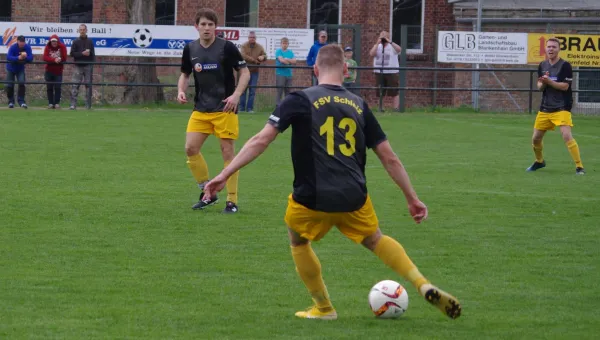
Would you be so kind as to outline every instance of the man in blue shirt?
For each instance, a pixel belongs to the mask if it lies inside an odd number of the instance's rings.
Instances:
[[[313,67],[315,64],[319,49],[327,44],[327,40],[328,36],[326,31],[320,31],[318,35],[318,41],[316,41],[314,45],[310,48],[307,58],[306,63],[307,61],[307,65]],[[318,81],[317,77],[316,77],[313,72],[312,78],[313,82],[313,85],[317,85]]]
[[[276,78],[277,92],[276,103],[278,106],[281,100],[283,95],[287,96],[291,91],[290,87],[292,86],[292,78],[293,72],[292,68],[286,67],[288,68],[276,68]],[[285,37],[281,39],[281,48],[277,49],[275,54],[276,62],[276,66],[289,65],[296,64],[296,60],[293,51],[288,49],[289,43],[289,39]]]
[[[19,84],[18,89],[18,97],[17,95],[18,104],[23,108],[27,108],[25,101],[25,64],[33,60],[33,56],[31,48],[28,44],[25,43],[25,37],[20,34],[17,38],[17,43],[10,46],[7,53],[7,59],[8,63],[6,65],[7,76],[6,91],[10,108],[14,108],[14,85],[15,77]]]

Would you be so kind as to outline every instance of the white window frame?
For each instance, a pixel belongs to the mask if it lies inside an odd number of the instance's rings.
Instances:
[[[311,0],[307,0],[307,11],[306,24],[306,28],[309,29],[311,28],[310,25],[311,4]],[[342,15],[343,13],[342,8],[342,4],[343,0],[338,0],[338,25],[342,25]],[[341,29],[338,29],[338,35],[337,33],[338,41],[336,42],[340,43],[341,41]]]
[[[406,52],[408,54],[421,54],[423,53],[424,41],[424,36],[425,16],[426,0],[422,0],[421,26],[421,32],[420,36],[421,40],[420,44],[421,48],[419,49],[407,49]],[[390,7],[389,28],[390,36],[392,35],[393,29],[393,10],[394,0],[390,0]]]

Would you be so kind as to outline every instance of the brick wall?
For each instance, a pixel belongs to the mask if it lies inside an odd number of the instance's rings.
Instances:
[[[361,49],[354,52],[361,55],[361,66],[372,66],[372,59],[368,53],[382,30],[389,30],[390,0],[342,0],[342,13],[341,24],[361,24]],[[423,55],[408,55],[409,66],[434,67],[435,53],[436,25],[451,26],[455,24],[452,13],[452,6],[445,0],[425,0],[425,22]],[[306,28],[308,0],[293,1],[259,0],[258,23],[260,27]],[[60,12],[60,0],[44,0],[38,1],[24,0],[20,2],[13,1],[13,18],[17,21],[19,17],[26,19],[21,21],[44,21],[55,22],[59,20]],[[193,25],[195,14],[202,7],[212,8],[218,13],[220,24],[224,22],[225,0],[178,0],[177,11],[177,25]],[[94,0],[94,10],[93,23],[127,23],[127,14],[121,0]],[[433,72],[423,72],[407,71],[407,87],[430,87],[434,85]],[[407,105],[429,106],[433,104],[433,92],[420,90],[407,92]],[[311,69],[294,70],[294,86],[306,87],[310,85]],[[458,78],[451,72],[438,72],[436,83],[440,86],[452,87]],[[258,85],[275,85],[275,69],[262,69]],[[360,73],[361,86],[375,86],[375,79],[372,71],[364,71]],[[448,92],[438,92],[437,105],[449,105],[452,101],[452,94]],[[363,90],[361,94],[374,104],[378,102],[376,90]],[[262,89],[258,91],[263,100],[270,101],[275,93],[275,89]],[[342,46],[350,45],[352,40],[350,30],[342,30]],[[118,67],[97,68],[111,79],[118,70]],[[160,69],[159,73],[169,74],[173,73],[173,68]],[[159,59],[158,62],[177,63],[175,59]],[[125,58],[113,57],[101,60],[125,60]],[[391,98],[386,98],[385,105],[391,105]],[[273,65],[275,61],[268,61],[266,65]],[[439,66],[453,66],[440,64]],[[306,65],[302,62],[298,65]]]
[[[123,0],[93,0],[93,23],[119,24],[127,23],[127,10]]]
[[[12,21],[19,22],[58,22],[60,19],[60,1],[56,0],[24,0],[20,1],[12,1]]]
[[[177,25],[194,25],[195,16],[198,10],[202,8],[210,8],[214,10],[218,15],[219,25],[222,26],[225,21],[225,1],[221,0],[177,0]]]
[[[306,28],[307,22],[307,10],[308,2],[305,0],[292,1],[272,0],[259,0],[258,17],[258,23],[259,27],[276,28]]]

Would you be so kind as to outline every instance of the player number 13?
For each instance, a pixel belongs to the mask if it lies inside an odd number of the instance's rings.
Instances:
[[[339,121],[338,127],[343,130],[347,132],[345,134],[345,139],[347,143],[339,144],[339,148],[341,153],[346,156],[351,156],[354,154],[355,150],[356,141],[354,136],[357,128],[356,123],[353,119],[349,118],[344,118]],[[324,124],[320,128],[320,136],[326,134],[327,148],[327,153],[333,157],[335,149],[334,142],[335,131],[334,128],[334,117],[328,116]]]

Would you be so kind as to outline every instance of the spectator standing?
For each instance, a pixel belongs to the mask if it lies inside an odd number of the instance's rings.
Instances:
[[[92,40],[87,37],[87,27],[84,23],[79,26],[79,31],[80,37],[73,42],[70,53],[76,63],[74,72],[72,78],[73,85],[71,91],[71,102],[70,109],[75,111],[77,104],[77,99],[81,83],[85,81],[86,83],[86,90],[89,90],[87,83],[92,80],[93,69],[93,65],[90,63],[95,61],[95,53],[94,44]],[[91,99],[86,94],[86,106],[91,108]]]
[[[276,103],[278,106],[283,96],[287,96],[290,92],[290,88],[292,85],[293,69],[288,67],[289,68],[276,68],[276,78],[277,92]],[[285,37],[281,39],[281,48],[277,49],[275,54],[276,62],[276,66],[289,65],[296,64],[297,61],[293,52],[289,48],[289,39]]]
[[[57,34],[50,36],[50,40],[45,47],[43,55],[43,60],[47,63],[45,66],[45,72],[44,77],[46,82],[48,103],[48,109],[56,109],[60,108],[61,92],[61,88],[63,77],[64,63],[67,59],[67,50],[65,45],[61,41]]]
[[[25,91],[26,93],[25,83],[26,79],[25,74],[25,64],[31,62],[33,59],[32,49],[25,41],[25,37],[22,35],[18,35],[16,43],[10,46],[7,52],[6,77],[7,82],[6,85],[6,92],[8,99],[8,108],[14,108],[14,85],[15,79],[19,83],[18,88],[17,100],[20,107],[27,109],[27,105],[25,102]]]
[[[239,104],[238,111],[243,111],[253,113],[255,94],[256,90],[255,86],[258,84],[259,70],[255,65],[259,65],[267,59],[267,56],[263,46],[256,42],[256,35],[254,31],[250,31],[248,37],[248,41],[241,46],[241,53],[248,66],[250,74],[250,80],[247,88],[242,95]]]
[[[307,58],[306,62],[308,66],[314,67],[318,53],[319,49],[327,44],[328,35],[326,31],[320,31],[318,35],[318,39],[310,49]],[[312,71],[312,85],[318,85],[318,80]]]
[[[370,51],[370,56],[374,57],[373,66],[377,68],[374,71],[376,78],[377,86],[390,87],[399,87],[399,68],[398,56],[401,52],[401,47],[395,43],[391,41],[389,32],[385,31],[382,31],[377,41]],[[383,90],[383,93],[379,92],[381,96],[385,95],[393,97],[395,109],[399,107],[399,89],[389,89],[387,90]]]
[[[357,62],[353,59],[353,49],[349,46],[344,49],[345,62],[348,69],[348,73],[344,76],[343,86],[352,93],[356,94],[354,87],[356,79],[356,75],[357,69],[350,69],[357,66]]]

